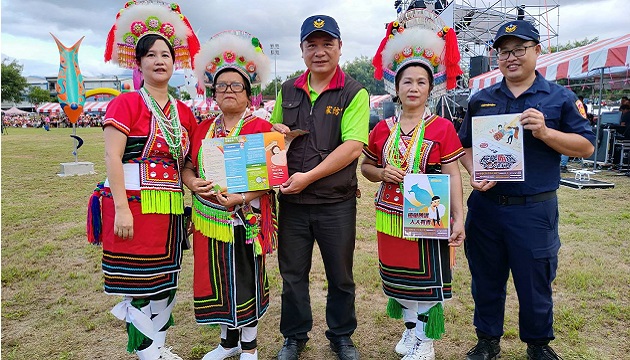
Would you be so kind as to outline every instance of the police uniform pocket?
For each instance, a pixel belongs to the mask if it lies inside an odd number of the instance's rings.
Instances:
[[[560,241],[554,235],[554,239],[549,239],[551,244],[545,247],[537,248],[532,249],[532,257],[535,259],[539,259],[552,258],[557,256],[560,246]]]
[[[562,104],[555,104],[551,105],[545,105],[539,110],[544,114],[545,122],[547,127],[555,129],[559,129],[560,125],[560,121],[562,112]]]

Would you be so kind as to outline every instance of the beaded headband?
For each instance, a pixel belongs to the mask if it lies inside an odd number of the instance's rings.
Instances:
[[[108,35],[105,54],[105,61],[113,61],[124,68],[135,69],[137,66],[135,56],[135,52],[138,41],[144,36],[152,34],[160,36],[170,43],[175,51],[174,67],[177,69],[192,68],[192,59],[199,49],[199,42],[193,31],[187,19],[181,12],[179,5],[175,3],[167,4],[160,1],[144,1],[130,0],[125,5],[123,9],[118,12],[115,23],[112,27]]]
[[[212,86],[216,77],[222,70],[233,69],[237,71],[247,79],[252,86],[253,102],[255,106],[260,93],[261,84],[267,81],[270,75],[271,65],[269,58],[263,52],[259,39],[246,32],[237,30],[228,30],[215,35],[202,45],[200,51],[195,57],[195,66],[194,71],[199,83],[199,88]]]
[[[438,96],[455,87],[457,76],[463,74],[459,66],[460,55],[454,30],[444,25],[443,21],[434,13],[428,10],[414,9],[401,14],[397,20],[388,24],[386,36],[382,41],[372,62],[375,68],[374,77],[379,80],[383,79],[386,91],[392,95],[396,95],[395,84],[396,73],[407,65],[414,63],[423,64],[430,72],[434,79],[434,88],[432,92],[432,96]]]

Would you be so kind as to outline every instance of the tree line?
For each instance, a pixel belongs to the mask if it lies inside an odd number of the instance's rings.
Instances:
[[[21,102],[23,99],[24,90],[28,90],[26,97],[33,104],[40,104],[51,101],[50,93],[46,90],[36,86],[28,86],[27,80],[22,75],[23,66],[15,60],[10,61],[7,59],[3,59],[1,65],[1,96],[3,101],[7,101],[17,103]]]

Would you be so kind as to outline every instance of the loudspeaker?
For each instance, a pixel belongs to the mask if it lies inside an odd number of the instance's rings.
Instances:
[[[486,72],[490,71],[490,66],[489,62],[488,57],[484,56],[476,56],[470,58],[470,69],[469,74],[470,78],[477,76]]]
[[[613,129],[600,129],[597,154],[593,154],[593,155],[585,159],[590,160],[594,160],[596,155],[596,161],[606,164],[610,159],[612,162],[612,153],[613,141],[615,130]]]

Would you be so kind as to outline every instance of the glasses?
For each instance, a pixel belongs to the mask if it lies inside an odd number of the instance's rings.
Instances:
[[[526,46],[507,51],[502,51],[498,53],[498,60],[503,61],[505,61],[509,59],[510,55],[514,55],[515,58],[519,58],[524,56],[525,55],[528,48],[535,47],[537,44],[534,45]]]
[[[239,82],[235,82],[231,83],[217,83],[215,86],[215,91],[218,93],[226,93],[228,89],[229,88],[232,92],[236,93],[240,93],[244,91],[244,84]]]

